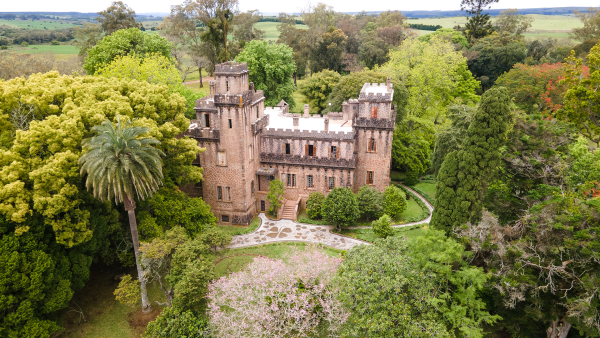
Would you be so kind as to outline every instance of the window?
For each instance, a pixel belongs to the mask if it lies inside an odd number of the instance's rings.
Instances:
[[[306,145],[305,148],[305,152],[306,156],[315,156],[314,145]]]
[[[287,155],[291,155],[292,153],[292,145],[288,143],[285,143],[284,148],[284,154]]]
[[[226,91],[229,92],[229,83],[230,82],[226,81]]]
[[[253,158],[253,147],[251,144],[249,147],[249,159],[252,160]]]
[[[256,117],[259,118],[259,108],[257,105],[256,110]]]
[[[222,200],[223,199],[222,196],[222,188],[223,187],[219,186],[217,188],[217,198],[218,200]]]
[[[313,175],[308,175],[307,178],[307,188],[313,188],[314,186],[314,184]]]
[[[259,201],[261,202],[261,211],[264,212],[266,208],[266,204],[264,200]]]
[[[218,151],[218,161],[217,165],[221,166],[225,166],[226,164],[226,155],[224,151],[220,151],[219,153]]]
[[[287,187],[295,188],[296,186],[296,174],[287,174]]]
[[[232,127],[232,119],[228,119],[229,128],[231,129]]]
[[[254,182],[252,179],[251,184],[251,192],[253,195],[255,191],[254,188]]]
[[[205,113],[203,113],[201,119],[201,126],[204,128],[210,128],[210,115]]]
[[[374,180],[374,172],[372,171],[367,171],[367,184],[372,185]]]
[[[229,221],[229,215],[222,215],[222,222],[228,223]]]
[[[332,158],[339,158],[339,148],[336,146],[331,146],[330,148],[329,157]]]
[[[272,181],[275,180],[275,176],[271,175],[270,176],[266,176],[266,180],[268,181]]]
[[[377,106],[373,106],[375,107],[371,107],[371,118],[377,118],[378,108]]]
[[[335,188],[335,178],[333,177],[328,177],[328,189],[331,190]]]
[[[225,201],[229,201],[231,200],[230,197],[230,187],[225,187]]]
[[[367,151],[370,152],[376,152],[376,142],[375,138],[370,138],[368,143],[368,147]]]

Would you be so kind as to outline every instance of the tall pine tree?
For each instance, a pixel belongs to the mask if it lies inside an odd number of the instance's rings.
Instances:
[[[482,205],[485,189],[500,161],[500,148],[504,144],[507,132],[511,124],[511,101],[509,91],[501,86],[489,90],[483,95],[480,105],[468,129],[466,138],[461,150],[449,153],[444,160],[437,177],[436,195],[437,197],[431,223],[432,228],[444,230],[448,233],[456,227],[469,222],[477,222],[481,215]]]

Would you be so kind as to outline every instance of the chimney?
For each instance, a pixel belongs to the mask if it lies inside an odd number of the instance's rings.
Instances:
[[[255,89],[254,84],[253,82],[249,82],[249,90],[253,93],[255,93]]]
[[[391,90],[391,77],[388,76],[386,80],[386,88],[389,93]]]
[[[209,81],[210,95],[214,95],[216,92],[216,82],[215,80],[211,80]]]
[[[304,113],[303,117],[310,117],[309,106],[309,104],[305,104],[304,107]]]
[[[324,119],[324,129],[325,133],[328,133],[329,131],[329,117],[326,116]]]
[[[349,106],[347,102],[343,102],[342,105],[343,122],[349,120],[348,115],[349,117]]]
[[[299,125],[299,117],[293,117],[293,125],[294,129],[298,129]]]

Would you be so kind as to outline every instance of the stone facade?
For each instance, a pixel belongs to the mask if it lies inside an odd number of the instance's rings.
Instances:
[[[310,192],[319,191],[326,195],[331,187],[350,187],[355,193],[362,185],[369,184],[382,192],[390,182],[389,176],[393,130],[395,125],[396,111],[392,104],[393,90],[390,80],[385,84],[364,84],[358,99],[343,103],[342,112],[313,116],[289,113],[289,106],[283,101],[274,108],[264,108],[264,92],[254,90],[253,84],[248,81],[248,72],[246,63],[227,62],[216,66],[214,80],[209,82],[211,95],[195,101],[197,120],[191,120],[190,129],[183,134],[197,140],[199,148],[203,148],[194,164],[204,168],[204,181],[198,184],[181,188],[191,196],[201,196],[211,207],[220,224],[249,224],[257,213],[269,208],[265,199],[271,179],[280,179],[286,187],[284,197],[287,201],[298,201],[303,208]]]

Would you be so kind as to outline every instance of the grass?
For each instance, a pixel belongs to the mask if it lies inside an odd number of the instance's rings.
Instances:
[[[427,194],[427,195],[433,199],[433,201],[430,201],[430,203],[434,201],[435,201],[435,191],[436,191],[435,187],[435,183],[419,182],[421,183],[417,183],[414,187],[415,187],[421,190]]]
[[[270,244],[255,246],[247,248],[233,249],[218,252],[215,256],[215,261],[221,260],[215,267],[215,272],[218,278],[243,269],[258,255],[265,256],[270,258],[279,259],[283,258],[292,248],[298,248],[303,250],[310,244],[304,243],[273,243],[275,244]],[[339,255],[341,251],[327,247],[321,247],[321,249],[330,256],[334,257]]]
[[[206,96],[210,93],[210,89],[208,85],[208,82],[205,82],[204,85],[203,89],[199,87],[199,83],[195,83],[183,85],[193,90],[194,92],[203,94],[202,95],[202,97]]]
[[[277,29],[278,22],[258,22],[253,26],[257,29],[264,30],[266,35],[265,40],[269,41],[273,41],[277,40],[279,36],[279,32]],[[296,28],[301,29],[308,29],[308,26],[304,25],[296,25]]]
[[[294,93],[293,94],[293,98],[296,104],[294,108],[290,109],[290,113],[303,113],[304,111],[304,105],[308,103],[308,101],[306,97],[302,94],[301,94],[299,89],[300,87],[306,80],[297,80],[297,87]]]
[[[524,36],[532,39],[549,38],[565,38],[570,39],[569,32],[574,28],[584,27],[581,21],[574,16],[560,15],[527,14],[526,16],[534,19],[532,26]],[[409,23],[440,25],[445,28],[452,28],[457,25],[465,26],[466,18],[464,15],[459,17],[433,18],[424,18],[416,20],[410,20]],[[420,35],[431,33],[430,31],[415,31]],[[495,17],[493,19],[495,22]]]
[[[249,226],[232,226],[234,225],[226,226],[228,225],[223,226],[219,226],[222,230],[232,235],[240,235],[250,233],[254,231],[259,227],[261,223],[261,219],[259,217],[255,217]]]
[[[374,233],[371,229],[343,229],[340,233],[346,236],[355,238],[373,243],[375,239],[383,238]],[[425,228],[421,225],[417,225],[412,227],[400,228],[395,228],[393,236],[402,236],[409,240],[422,235]]]
[[[136,275],[135,268],[125,269],[118,267],[95,266],[92,267],[89,281],[83,289],[76,292],[68,308],[59,312],[59,325],[63,327],[64,331],[61,337],[87,337],[91,338],[110,337],[139,337],[143,333],[148,322],[154,320],[163,308],[154,301],[164,302],[164,295],[157,285],[148,285],[148,295],[151,302],[152,310],[149,314],[143,314],[140,308],[133,309],[118,302],[113,294],[119,283],[115,276],[125,273]],[[80,309],[86,319],[80,323],[80,314],[74,311]]]
[[[47,30],[65,29],[77,26],[71,23],[58,20],[50,19],[43,20],[38,20],[34,21],[28,20],[0,20],[0,26],[3,25],[15,28],[32,29],[39,29],[44,30],[44,28],[49,29]]]
[[[27,47],[22,47],[19,45],[10,45],[8,51],[19,53],[37,54],[40,53],[51,53],[65,55],[77,56],[79,50],[76,46],[68,45],[57,45],[43,44],[41,45],[30,45]]]

